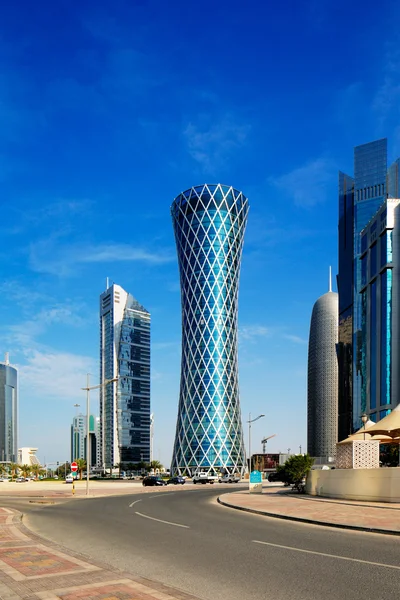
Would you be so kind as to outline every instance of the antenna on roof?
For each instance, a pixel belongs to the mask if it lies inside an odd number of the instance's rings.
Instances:
[[[5,355],[5,364],[8,365],[9,365],[9,352],[6,352]]]
[[[107,276],[106,281],[106,291],[109,287],[109,279]]]
[[[329,292],[332,292],[332,270],[330,265],[329,270]]]

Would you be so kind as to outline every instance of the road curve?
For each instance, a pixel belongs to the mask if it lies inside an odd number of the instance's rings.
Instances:
[[[26,524],[36,532],[62,545],[131,572],[176,587],[206,600],[258,600],[262,598],[278,600],[336,600],[340,598],[351,600],[397,597],[400,586],[400,539],[381,535],[335,530],[272,519],[228,509],[217,504],[218,489],[191,489],[169,491],[85,500],[75,500],[48,506],[30,505],[20,509],[25,513]]]

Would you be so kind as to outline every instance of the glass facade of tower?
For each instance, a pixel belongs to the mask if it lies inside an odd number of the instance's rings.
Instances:
[[[120,462],[149,462],[150,458],[150,313],[118,285],[113,285],[100,296],[100,382],[118,377],[118,382],[110,383],[100,389],[100,449],[102,465],[106,468],[111,468]]]
[[[393,272],[394,268],[393,253],[393,232],[396,224],[395,220],[396,208],[399,204],[399,199],[388,199],[362,232],[361,237],[361,312],[362,334],[362,367],[361,404],[371,420],[378,421],[389,411],[397,405],[397,399],[393,397],[392,389],[393,375],[398,376],[393,371],[392,345],[393,335],[393,322],[392,318],[393,306]]]
[[[192,473],[197,470],[211,471],[223,468],[231,472],[238,471],[243,472],[245,467],[245,455],[239,402],[237,340],[238,286],[244,234],[248,212],[248,202],[241,192],[225,185],[202,185],[188,190],[179,195],[172,204],[171,211],[177,248],[181,288],[182,320],[182,355],[180,392],[176,434],[171,467],[173,473]]]
[[[18,449],[17,435],[18,427],[18,373],[16,368],[6,363],[0,363],[0,461],[16,462]]]

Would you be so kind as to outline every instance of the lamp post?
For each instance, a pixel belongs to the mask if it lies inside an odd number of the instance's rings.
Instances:
[[[89,386],[90,376],[88,372],[87,377],[87,386],[81,389],[87,392],[86,397],[86,404],[87,416],[86,431],[87,429],[86,438],[86,496],[90,495],[89,494],[89,477],[90,467],[89,463],[90,449],[90,391],[95,389],[99,389],[111,383],[118,381],[118,377],[111,379],[105,380],[103,383],[96,386]]]
[[[365,442],[365,434],[366,424],[368,420],[368,415],[365,413],[363,413],[361,417],[362,422],[364,426],[364,436],[363,438]]]
[[[249,474],[251,473],[252,469],[251,445],[251,424],[265,416],[264,414],[260,414],[260,415],[253,419],[251,419],[251,413],[249,413],[249,419],[247,422],[249,426],[249,442],[248,440],[249,448]]]

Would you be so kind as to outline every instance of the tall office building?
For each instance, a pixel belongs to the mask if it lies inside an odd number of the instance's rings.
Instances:
[[[238,298],[238,286],[243,242],[249,206],[243,194],[232,187],[218,184],[196,186],[182,193],[174,200],[171,209],[180,273],[182,316],[182,353],[180,393],[176,433],[171,468],[173,473],[192,473],[197,470],[213,471],[223,468],[229,472],[244,471],[245,457],[239,400],[237,328]]]
[[[308,453],[314,457],[334,457],[336,453],[336,444],[338,440],[338,365],[336,353],[336,346],[338,339],[338,294],[332,292],[330,283],[329,291],[318,299],[313,308],[310,327],[308,358],[308,416],[307,420],[308,430]]]
[[[389,413],[399,402],[400,369],[399,360],[399,302],[400,200],[388,198],[361,233],[361,321],[362,325],[361,358],[361,370],[362,378],[361,393],[362,405],[371,420],[378,421]]]
[[[100,383],[118,377],[118,382],[110,383],[100,388],[100,431],[102,464],[104,468],[109,469],[120,463],[150,461],[150,313],[120,286],[112,284],[100,297]]]
[[[362,309],[361,286],[361,232],[386,199],[388,186],[392,190],[396,185],[396,163],[387,171],[387,139],[382,139],[359,146],[354,149],[354,178],[342,173],[339,174],[339,269],[338,280],[339,302],[339,344],[338,348],[339,368],[339,439],[343,439],[361,426],[361,414],[366,411],[365,397],[362,390]]]
[[[16,462],[18,457],[18,373],[17,369],[9,364],[8,352],[6,354],[5,361],[0,363],[0,462]]]

